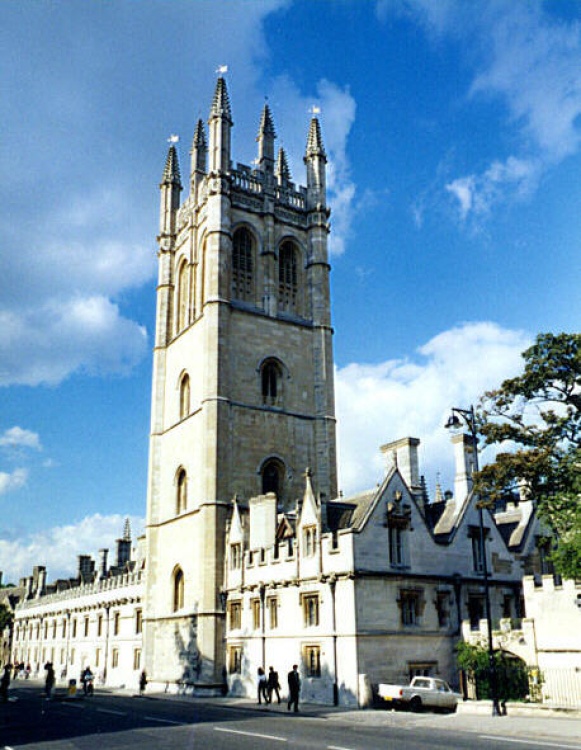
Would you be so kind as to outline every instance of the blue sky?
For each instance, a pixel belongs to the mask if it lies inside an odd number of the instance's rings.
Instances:
[[[305,183],[302,160],[311,108],[318,105],[329,162],[328,180],[332,209],[332,281],[341,485],[345,493],[374,485],[383,474],[379,445],[409,434],[421,438],[421,467],[432,495],[439,471],[444,488],[452,484],[452,455],[443,424],[451,406],[466,406],[520,368],[519,354],[539,331],[578,331],[580,318],[581,158],[581,3],[573,2],[380,0],[204,2],[152,0],[109,2],[7,0],[0,4],[0,37],[3,45],[0,238],[0,566],[6,582],[28,573],[32,564],[47,564],[50,578],[75,572],[76,554],[112,545],[128,515],[139,531],[145,511],[159,186],[170,134],[178,133],[182,174],[188,173],[190,144],[198,117],[207,118],[219,65],[228,65],[227,81],[233,109],[233,160],[248,164],[255,158],[255,135],[266,96],[295,181]]]

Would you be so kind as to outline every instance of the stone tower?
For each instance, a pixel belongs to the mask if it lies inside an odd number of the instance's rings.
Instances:
[[[208,121],[208,140],[203,123],[198,122],[192,144],[189,195],[180,205],[182,185],[176,148],[171,145],[162,176],[156,325],[153,377],[147,512],[147,565],[145,641],[145,665],[150,681],[217,687],[223,680],[224,655],[222,590],[225,528],[234,497],[244,500],[269,492],[276,493],[279,511],[291,507],[304,490],[304,469],[309,466],[316,491],[330,499],[336,496],[336,457],[332,342],[327,241],[329,211],[326,205],[326,159],[318,119],[311,119],[304,159],[307,177],[307,188],[293,184],[283,149],[275,156],[275,129],[268,104],[263,109],[258,132],[258,153],[255,167],[234,166],[231,159],[231,109],[225,79],[218,79]]]

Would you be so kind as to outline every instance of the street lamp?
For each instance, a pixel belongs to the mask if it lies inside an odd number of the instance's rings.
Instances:
[[[479,540],[485,598],[485,609],[487,625],[489,670],[489,674],[492,704],[492,716],[501,716],[498,697],[496,665],[495,665],[492,633],[491,610],[488,570],[485,545],[483,513],[484,503],[480,498],[476,504],[479,513]],[[445,428],[458,429],[462,427],[462,420],[469,430],[473,440],[474,458],[474,471],[478,472],[479,468],[478,459],[478,442],[474,409],[472,405],[469,410],[453,407]]]

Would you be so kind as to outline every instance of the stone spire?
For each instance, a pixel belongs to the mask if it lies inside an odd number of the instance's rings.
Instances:
[[[232,123],[230,104],[225,79],[219,76],[217,83],[209,117],[209,135],[210,173],[214,174],[228,172],[230,167],[231,131]]]
[[[320,125],[318,119],[313,116],[311,120],[304,159],[307,169],[307,201],[309,209],[320,210],[326,208],[326,165],[327,159],[322,140]]]
[[[305,158],[316,156],[322,157],[326,161],[326,155],[322,140],[320,125],[318,118],[314,116],[311,119],[307,142]]]
[[[190,152],[191,158],[191,164],[190,185],[193,193],[203,178],[206,172],[207,164],[207,145],[203,121],[199,118],[193,138],[192,147]]]
[[[161,186],[168,185],[177,185],[181,190],[182,186],[177,151],[174,145],[171,145],[168,152],[163,173]]]
[[[278,152],[277,162],[276,167],[276,175],[279,185],[292,181],[292,177],[290,171],[285,150],[281,147]]]
[[[129,517],[127,517],[124,522],[123,537],[122,535],[123,540],[127,541],[131,541],[131,530],[130,521]]]
[[[215,117],[224,118],[232,125],[230,102],[224,77],[219,77],[217,83],[212,104],[210,115],[210,120]]]
[[[257,138],[258,144],[258,166],[265,174],[272,175],[274,172],[274,142],[276,135],[271,112],[268,104],[265,104],[263,109]]]
[[[161,193],[160,200],[160,236],[165,237],[172,236],[175,232],[175,218],[180,202],[180,193],[182,189],[181,179],[177,151],[173,143],[169,149],[164,168],[160,189]]]

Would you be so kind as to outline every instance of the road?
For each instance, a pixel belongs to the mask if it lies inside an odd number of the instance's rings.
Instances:
[[[476,719],[468,730],[466,720],[460,727],[456,716],[425,717],[387,712],[328,713],[311,709],[297,715],[287,713],[284,706],[258,710],[252,706],[226,705],[218,700],[176,700],[160,697],[142,698],[99,691],[93,698],[44,702],[40,685],[21,683],[11,691],[11,702],[0,706],[0,749],[107,750],[123,750],[127,749],[152,750],[195,748],[218,750],[296,750],[306,748],[314,750],[420,750],[432,749],[485,750],[581,750],[581,741],[570,735],[544,734],[535,729],[533,720],[522,726],[529,727],[517,736],[502,732],[509,724],[495,724],[494,734]]]

